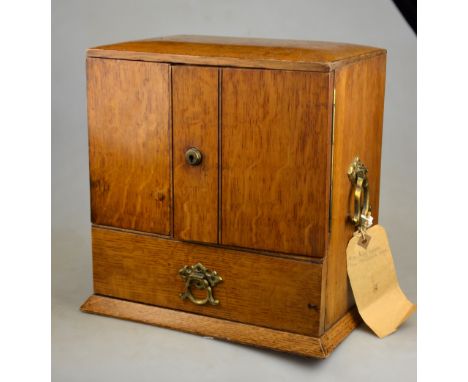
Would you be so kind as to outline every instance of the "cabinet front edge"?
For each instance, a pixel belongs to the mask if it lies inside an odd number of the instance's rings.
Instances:
[[[276,60],[254,59],[244,59],[232,57],[220,57],[202,56],[182,55],[158,53],[136,52],[91,48],[86,51],[88,57],[137,61],[157,62],[161,63],[197,65],[223,67],[251,68],[281,70],[309,71],[320,72],[331,72],[338,68],[354,62],[367,59],[379,55],[386,54],[386,50],[379,50],[337,61],[329,62],[316,62],[296,61]]]

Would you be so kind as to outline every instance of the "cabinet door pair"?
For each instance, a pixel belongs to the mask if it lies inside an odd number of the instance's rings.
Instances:
[[[134,61],[88,58],[88,101],[92,222],[96,224],[164,235],[177,239],[317,257],[324,256],[328,235],[331,152],[332,78],[330,73],[190,66]],[[202,162],[196,166],[187,162],[185,153],[193,147],[202,153]]]

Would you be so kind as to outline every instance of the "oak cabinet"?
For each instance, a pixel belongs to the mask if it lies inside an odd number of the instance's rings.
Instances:
[[[87,60],[89,144],[94,286],[95,294],[81,307],[84,311],[124,318],[308,356],[325,357],[358,323],[347,281],[345,250],[354,228],[350,219],[352,186],[347,179],[348,165],[358,155],[368,167],[373,216],[378,219],[378,206],[386,50],[350,44],[187,36],[172,37],[123,43],[88,49]]]

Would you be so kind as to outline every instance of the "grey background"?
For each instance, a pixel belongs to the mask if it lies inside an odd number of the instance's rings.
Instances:
[[[414,381],[416,377],[416,316],[412,317],[398,332],[381,341],[363,326],[357,330],[325,361],[308,360],[138,324],[80,313],[78,307],[92,293],[88,179],[85,77],[85,48],[101,44],[173,34],[205,34],[352,42],[388,48],[388,55],[382,168],[380,221],[388,231],[402,288],[411,300],[416,301],[416,37],[390,0],[319,1],[280,0],[201,0],[145,1],[102,0],[56,1],[52,2],[52,314],[52,373],[54,381],[234,381],[242,380],[295,381]]]

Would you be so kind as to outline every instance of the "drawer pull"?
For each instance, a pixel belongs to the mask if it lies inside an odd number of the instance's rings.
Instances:
[[[194,166],[195,166],[199,165],[202,161],[202,154],[199,149],[193,147],[189,149],[188,149],[185,154],[186,161],[189,165]]]
[[[222,277],[217,274],[217,272],[208,269],[200,263],[198,263],[192,266],[185,266],[179,270],[179,274],[185,282],[185,291],[179,295],[183,300],[188,299],[197,305],[204,305],[209,302],[212,305],[219,305],[219,300],[215,299],[213,293],[213,289],[218,283],[223,281]],[[204,299],[197,299],[192,294],[192,287],[202,290],[206,290],[207,294]]]

